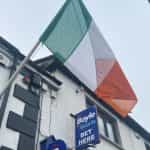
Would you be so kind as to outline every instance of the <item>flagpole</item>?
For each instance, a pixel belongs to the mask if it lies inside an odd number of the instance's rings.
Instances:
[[[38,41],[30,51],[29,53],[24,59],[14,73],[9,80],[5,86],[1,92],[0,90],[1,94],[0,92],[0,98],[2,96],[12,83],[14,81],[21,70],[25,65],[28,61],[37,48],[40,44],[40,41]]]

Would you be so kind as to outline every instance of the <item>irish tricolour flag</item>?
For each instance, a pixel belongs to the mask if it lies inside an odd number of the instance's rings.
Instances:
[[[103,37],[99,31],[96,25],[88,11],[84,5],[81,0],[67,0],[64,5],[51,23],[41,37],[40,40],[66,67],[83,83],[91,90],[100,98],[108,104],[119,113],[123,116],[126,116],[131,110],[137,101],[136,97],[128,82],[121,69],[112,51]]]

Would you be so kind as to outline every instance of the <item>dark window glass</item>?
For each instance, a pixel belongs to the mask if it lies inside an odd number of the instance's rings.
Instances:
[[[3,96],[1,96],[0,99],[0,109],[3,101]]]
[[[102,135],[106,135],[105,129],[104,122],[103,118],[100,116],[98,116],[97,120],[98,118],[98,121],[99,129]]]
[[[150,150],[150,145],[146,144],[145,143],[146,150]]]
[[[29,89],[33,94],[38,95],[40,94],[41,85],[42,85],[41,77],[38,75],[34,74],[30,77],[31,79],[31,83],[30,81]]]
[[[30,84],[29,89],[33,94],[38,95],[40,94],[40,89],[32,85],[31,86]]]
[[[106,123],[107,133],[108,131],[108,137],[111,141],[116,142],[115,136],[115,132],[113,123],[108,121]]]
[[[0,60],[3,60],[4,57],[0,54]]]
[[[110,116],[105,112],[101,110],[98,109],[98,119],[97,117],[98,121],[100,134],[101,135],[105,137],[115,143],[120,144],[120,140],[119,138],[121,137],[117,134],[119,133],[117,123],[115,119]],[[92,106],[93,104],[93,102],[92,104],[88,98],[87,101],[87,107]]]

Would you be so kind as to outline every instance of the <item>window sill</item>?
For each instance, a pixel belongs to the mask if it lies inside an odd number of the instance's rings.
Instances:
[[[104,140],[108,142],[119,149],[120,150],[125,150],[122,146],[112,141],[108,138],[102,135],[99,136]]]

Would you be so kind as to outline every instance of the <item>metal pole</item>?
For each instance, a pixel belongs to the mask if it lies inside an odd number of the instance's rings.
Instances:
[[[39,45],[40,43],[40,42],[39,40],[31,50],[29,53],[24,59],[19,66],[16,71],[11,77],[7,83],[2,91],[1,90],[0,97],[1,97],[9,87],[16,78],[19,73],[21,70],[25,65],[28,61]]]

